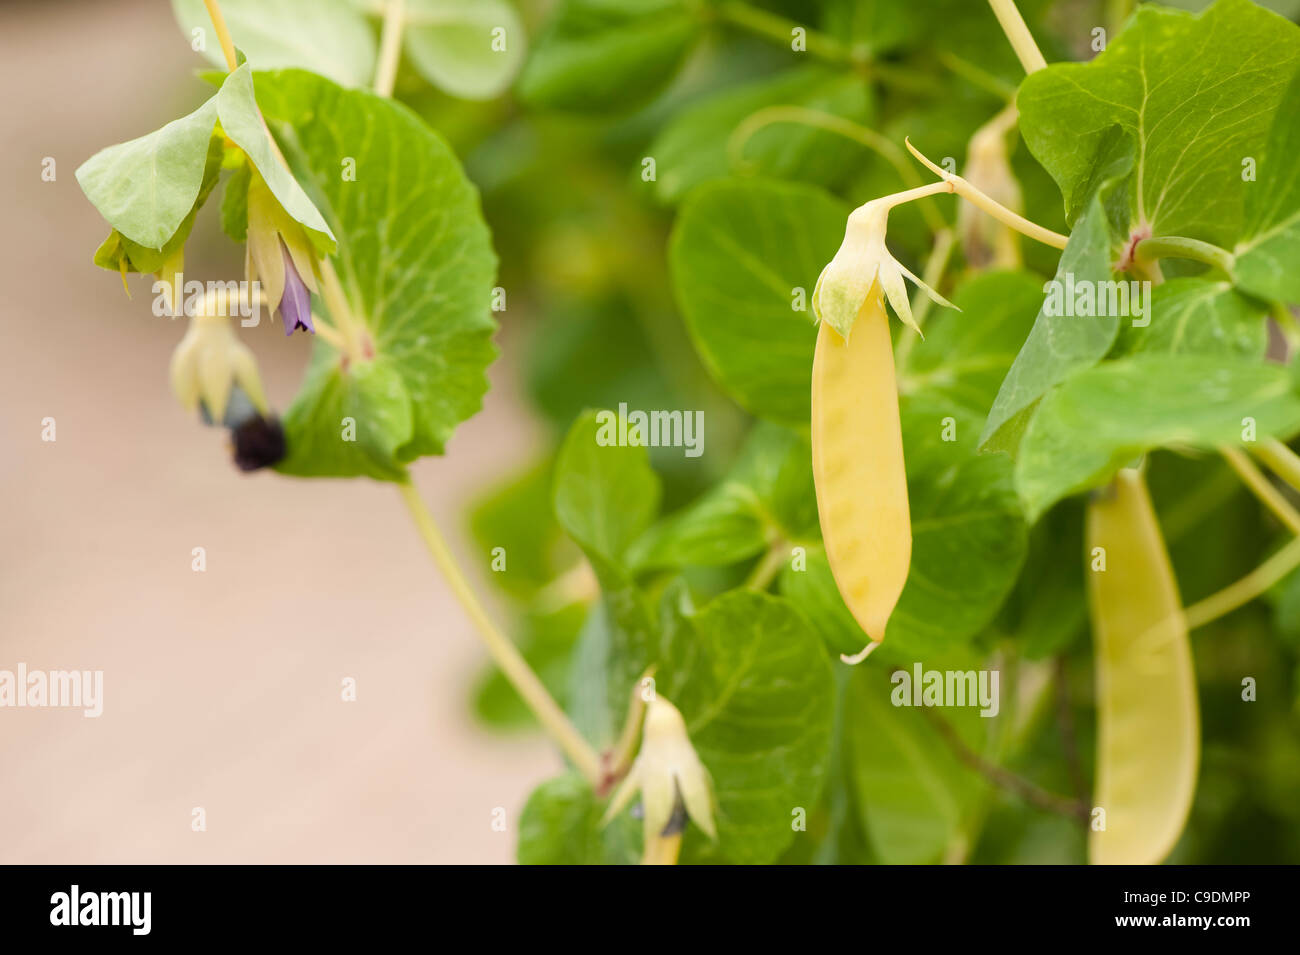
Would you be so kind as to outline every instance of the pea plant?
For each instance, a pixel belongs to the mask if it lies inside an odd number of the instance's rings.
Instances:
[[[521,863],[1289,862],[1299,858],[1300,458],[1285,443],[1299,434],[1300,174],[1300,26],[1251,0],[1217,0],[1196,12],[1149,3],[937,0],[559,0],[540,10],[499,0],[173,0],[184,38],[210,61],[203,105],[152,133],[91,156],[77,179],[112,231],[93,258],[105,270],[152,275],[155,312],[187,325],[169,370],[175,397],[205,425],[229,429],[237,467],[297,478],[361,478],[390,483],[494,661],[470,693],[475,713],[502,732],[539,724],[566,762],[513,816]],[[484,399],[499,317],[525,393],[553,440],[538,459],[485,492],[468,515],[473,565],[458,563],[410,476],[413,462],[437,454]],[[295,400],[280,412],[268,405],[254,352],[263,308],[287,334],[312,335],[312,358]],[[246,249],[243,281],[186,281],[184,251],[201,209],[219,191],[219,226]],[[482,582],[497,590],[493,613],[477,596]]]

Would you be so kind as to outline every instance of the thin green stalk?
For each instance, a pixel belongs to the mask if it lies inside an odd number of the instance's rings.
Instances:
[[[845,65],[862,65],[865,61],[855,55],[851,49],[832,37],[776,14],[741,2],[725,2],[716,7],[716,13],[724,21],[759,36],[765,37],[788,47],[792,42],[795,28],[803,29],[807,52],[828,62]]]
[[[600,757],[580,734],[514,645],[493,623],[476,596],[414,485],[407,479],[398,486],[414,524],[432,558],[473,624],[495,662],[543,726],[594,789],[600,788],[604,775]]]
[[[1297,537],[1254,570],[1236,582],[1186,609],[1184,615],[1188,628],[1193,629],[1203,626],[1243,606],[1266,592],[1300,565],[1300,537]]]
[[[1245,454],[1235,447],[1224,446],[1220,450],[1222,455],[1252,493],[1286,526],[1295,534],[1300,535],[1300,514]]]
[[[1163,236],[1144,239],[1138,242],[1134,248],[1134,260],[1143,264],[1152,263],[1163,258],[1179,258],[1192,260],[1204,263],[1219,269],[1232,278],[1235,265],[1235,258],[1232,253],[1213,244],[1189,238],[1173,236]]]
[[[1269,438],[1252,448],[1254,455],[1295,490],[1300,491],[1300,457],[1286,445],[1275,439]]]
[[[951,72],[975,86],[1008,103],[1015,102],[1016,87],[969,61],[947,51],[939,51],[936,55],[939,62]]]
[[[731,165],[743,167],[746,163],[744,149],[755,134],[767,126],[779,123],[791,123],[809,126],[839,135],[858,143],[878,154],[896,170],[906,186],[917,187],[924,182],[907,161],[906,155],[893,141],[864,125],[831,113],[800,106],[774,106],[761,109],[751,114],[739,124],[728,139],[727,150]],[[930,199],[920,202],[918,208],[932,231],[938,232],[947,228],[947,224]]]
[[[747,589],[763,591],[767,589],[783,566],[790,551],[790,544],[781,538],[774,542],[754,566],[743,585]]]
[[[237,67],[237,61],[236,50],[220,7],[219,0],[204,0],[205,6],[212,22],[229,69],[232,73]]]
[[[905,145],[918,160],[952,187],[952,191],[1011,228],[1033,239],[1058,249],[1064,249],[1068,241],[1068,237],[1034,223],[997,202],[960,176],[950,173],[942,167],[934,163],[905,138]]]
[[[1031,73],[1046,68],[1047,64],[1013,0],[989,0],[990,5],[1002,28],[1026,72]]]
[[[387,0],[384,8],[380,44],[380,49],[374,82],[374,89],[377,94],[386,98],[391,98],[394,88],[397,70],[401,53],[401,41],[405,20],[405,0]]]

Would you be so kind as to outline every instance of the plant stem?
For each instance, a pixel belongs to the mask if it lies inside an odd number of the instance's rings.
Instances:
[[[1272,511],[1283,524],[1295,534],[1300,535],[1300,514],[1243,452],[1234,447],[1226,446],[1220,448],[1221,454],[1255,496]]]
[[[747,589],[761,591],[766,590],[782,567],[789,552],[789,543],[782,539],[772,543],[768,550],[759,560],[750,572],[742,586]]]
[[[415,525],[431,556],[474,625],[495,662],[543,726],[594,789],[600,786],[603,775],[600,758],[595,751],[582,737],[510,640],[497,629],[481,605],[446,544],[437,526],[414,485],[408,477],[398,487]]]
[[[1235,583],[1187,608],[1183,613],[1189,630],[1200,627],[1239,608],[1264,593],[1300,565],[1300,537],[1297,537],[1254,570]]]
[[[1056,655],[1053,665],[1052,680],[1055,688],[1057,704],[1056,718],[1064,755],[1075,799],[1082,804],[1087,798],[1087,788],[1080,761],[1069,693],[1067,663],[1065,655]]]
[[[994,785],[1020,798],[1039,809],[1063,815],[1086,823],[1089,817],[1089,809],[1084,801],[1071,799],[1046,791],[1028,779],[987,760],[970,749],[947,721],[923,706],[922,714],[928,718],[958,758],[970,768],[979,773]]]
[[[237,67],[237,57],[235,47],[221,10],[219,0],[204,0],[207,11],[212,22],[229,69],[233,72]]]
[[[391,98],[395,83],[396,75],[401,53],[401,39],[405,18],[405,0],[387,0],[384,10],[380,43],[380,52],[374,80],[374,89],[377,94],[386,98]]]
[[[758,35],[789,46],[794,38],[794,29],[799,28],[805,30],[806,50],[821,59],[840,64],[863,64],[863,60],[855,56],[852,50],[830,36],[808,28],[784,17],[742,2],[726,2],[716,8],[716,12],[724,21]]]
[[[1162,258],[1182,258],[1201,262],[1218,268],[1232,278],[1236,258],[1228,251],[1212,244],[1198,240],[1182,237],[1166,237],[1162,236],[1144,239],[1138,242],[1134,248],[1134,259],[1148,264]]]
[[[635,683],[630,694],[628,711],[620,737],[614,748],[606,755],[604,779],[596,795],[601,796],[617,782],[625,776],[632,763],[640,733],[647,702],[644,692],[644,682],[652,679],[656,668],[652,664]]]
[[[1046,68],[1047,64],[1013,0],[988,0],[992,9],[1027,74]]]
[[[1278,440],[1269,438],[1260,443],[1254,450],[1255,456],[1265,463],[1270,469],[1294,489],[1300,492],[1300,457],[1287,446]]]
[[[359,359],[368,358],[363,342],[365,335],[365,323],[354,315],[346,294],[331,260],[327,258],[321,261],[322,295],[331,314],[338,325],[346,343],[343,351],[352,358]]]
[[[328,324],[323,318],[313,314],[312,318],[315,329],[315,334],[338,351],[343,352],[348,351],[348,346],[342,335],[333,326]]]
[[[923,184],[921,178],[907,162],[904,152],[892,141],[870,128],[835,114],[800,106],[774,106],[755,111],[739,124],[728,139],[727,150],[731,165],[739,167],[745,166],[744,149],[753,136],[764,127],[779,123],[790,123],[806,125],[840,135],[862,145],[876,153],[894,167],[906,186],[913,187]],[[919,209],[932,231],[938,232],[948,225],[932,202],[928,200],[919,204]]]
[[[935,54],[940,63],[951,72],[975,86],[1008,103],[1015,102],[1016,88],[978,66],[963,58],[946,51]]]
[[[926,197],[943,193],[953,193],[957,191],[954,184],[947,181],[937,183],[931,183],[886,196],[872,201],[882,203],[884,208],[891,209],[897,206]]]
[[[1028,220],[997,202],[961,177],[948,172],[930,160],[905,139],[905,143],[910,152],[929,169],[952,186],[952,191],[1011,228],[1033,239],[1058,249],[1064,249],[1069,237],[1045,228]]]

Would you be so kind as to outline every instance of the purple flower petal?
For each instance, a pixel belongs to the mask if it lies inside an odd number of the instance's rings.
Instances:
[[[310,305],[310,293],[303,282],[283,241],[280,241],[285,268],[284,273],[285,278],[283,295],[279,304],[279,308],[287,337],[300,327],[314,334],[315,330],[312,323]]]

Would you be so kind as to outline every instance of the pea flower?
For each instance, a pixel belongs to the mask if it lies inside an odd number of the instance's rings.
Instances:
[[[260,282],[262,291],[271,308],[280,312],[287,336],[299,328],[315,333],[311,315],[311,295],[319,291],[317,280],[319,263],[304,228],[287,214],[256,170],[252,170],[248,190],[248,217],[246,259],[246,276],[249,283]]]
[[[897,203],[897,197],[890,196],[868,202],[850,213],[843,242],[833,258],[821,272],[812,295],[813,312],[847,340],[852,326],[863,306],[869,301],[873,285],[877,285],[900,319],[919,333],[912,316],[903,275],[925,291],[937,304],[956,308],[924,282],[901,265],[887,250],[885,239],[889,209]]]
[[[237,337],[228,317],[233,303],[224,289],[209,290],[196,306],[187,331],[173,354],[170,367],[171,384],[176,397],[187,410],[200,409],[212,423],[226,423],[233,393],[242,393],[258,415],[266,416],[269,411],[253,354]]]
[[[641,749],[627,776],[613,797],[603,819],[606,824],[622,810],[639,790],[642,794],[644,829],[647,861],[654,856],[654,848],[663,838],[679,836],[687,816],[694,821],[712,838],[716,839],[711,782],[707,772],[693,748],[681,713],[667,699],[657,696],[647,704]]]

